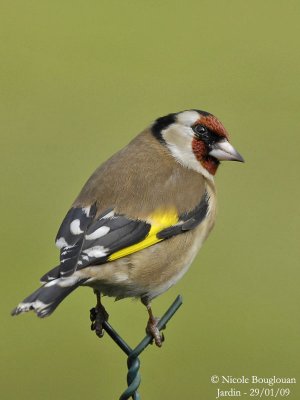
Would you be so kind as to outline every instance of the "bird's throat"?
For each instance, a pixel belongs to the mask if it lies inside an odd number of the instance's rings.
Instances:
[[[217,159],[208,155],[208,150],[206,145],[203,141],[199,140],[193,139],[192,144],[192,149],[194,154],[196,158],[201,164],[211,175],[215,175],[215,174],[220,163]]]

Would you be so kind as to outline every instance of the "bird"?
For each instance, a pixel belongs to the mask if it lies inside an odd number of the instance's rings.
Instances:
[[[64,218],[56,237],[56,245],[60,251],[60,263],[41,277],[42,286],[27,297],[11,312],[13,316],[32,310],[41,318],[49,316],[64,299],[78,287],[87,286],[93,289],[98,302],[91,312],[92,328],[99,337],[103,336],[103,323],[109,318],[102,302],[102,296],[110,296],[118,300],[126,298],[140,299],[148,311],[147,331],[157,346],[162,346],[163,336],[157,327],[158,320],[152,312],[151,302],[178,282],[187,271],[214,225],[216,216],[216,192],[214,177],[222,160],[244,162],[243,158],[230,143],[228,133],[219,119],[209,112],[194,109],[190,109],[159,117],[139,134],[126,146],[97,168],[87,181]]]

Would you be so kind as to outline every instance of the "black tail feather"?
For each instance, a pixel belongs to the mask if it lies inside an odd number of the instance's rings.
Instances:
[[[13,315],[18,315],[18,314],[32,310],[37,314],[37,316],[42,318],[50,315],[63,300],[67,296],[74,290],[83,283],[86,279],[77,280],[71,279],[72,277],[68,278],[61,278],[53,280],[45,284],[34,292],[29,296],[22,301],[11,313]]]
[[[40,282],[45,283],[50,281],[54,279],[58,279],[60,277],[60,273],[59,271],[61,266],[59,265],[49,271],[40,278]]]

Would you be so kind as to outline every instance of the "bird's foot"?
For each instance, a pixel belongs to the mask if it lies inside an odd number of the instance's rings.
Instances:
[[[109,315],[106,311],[102,304],[97,304],[96,307],[92,308],[90,311],[90,319],[92,323],[91,326],[91,330],[95,331],[96,335],[100,338],[102,338],[104,334],[103,326],[103,322],[108,321]]]
[[[151,335],[156,345],[156,346],[161,347],[163,342],[164,342],[165,338],[163,333],[159,331],[157,325],[160,319],[161,318],[151,317],[150,317],[147,324],[146,329],[146,333]],[[161,329],[165,329],[165,327],[164,327]]]

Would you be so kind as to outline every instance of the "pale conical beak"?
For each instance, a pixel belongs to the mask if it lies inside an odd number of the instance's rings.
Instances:
[[[234,161],[245,162],[243,158],[230,143],[226,140],[216,143],[212,146],[212,150],[209,152],[209,156],[210,155],[221,161],[226,160],[230,161]]]

